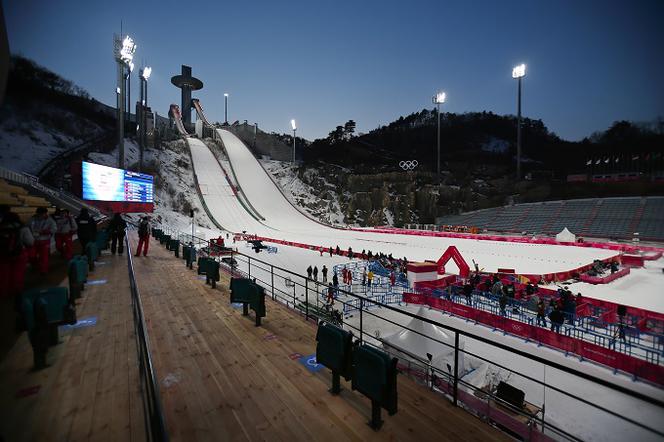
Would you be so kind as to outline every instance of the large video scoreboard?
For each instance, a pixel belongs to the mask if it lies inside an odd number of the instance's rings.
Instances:
[[[82,195],[84,200],[101,201],[128,202],[131,203],[153,203],[154,181],[153,176],[141,173],[86,162],[82,162]]]

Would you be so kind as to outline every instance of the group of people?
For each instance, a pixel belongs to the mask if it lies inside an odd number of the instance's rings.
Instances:
[[[96,236],[96,222],[87,209],[83,208],[77,217],[72,216],[67,208],[57,208],[51,217],[46,207],[38,207],[27,224],[23,223],[18,215],[11,211],[11,207],[2,204],[0,208],[0,275],[3,282],[0,289],[4,294],[16,295],[23,290],[25,274],[28,263],[40,274],[44,275],[48,273],[50,265],[51,243],[55,242],[55,247],[65,260],[70,260],[73,256],[73,235],[77,235],[83,247]]]
[[[528,282],[522,292],[528,303],[527,308],[536,312],[536,325],[547,328],[547,317],[551,323],[551,330],[558,332],[566,320],[570,325],[575,325],[576,313],[576,307],[584,301],[580,292],[576,296],[566,287],[560,288],[555,296],[550,297],[548,304],[540,293],[538,284]],[[517,292],[516,286],[512,281],[505,283],[496,275],[488,277],[484,282],[485,286],[498,301],[500,314],[506,316],[508,307],[512,306],[513,313],[519,313],[518,305],[515,301]],[[472,296],[477,287],[483,282],[479,272],[475,272],[464,283],[461,289],[468,305],[472,305]]]
[[[318,281],[318,277],[319,271],[317,266],[311,267],[311,264],[307,269],[307,274],[309,279],[313,279],[312,280],[317,282]],[[322,282],[325,283],[327,282],[328,269],[324,264],[321,270]]]
[[[56,250],[68,262],[73,256],[73,240],[76,235],[83,251],[89,242],[95,241],[97,234],[97,221],[87,208],[82,208],[75,218],[67,208],[58,208],[50,215],[47,207],[38,207],[27,224],[23,223],[18,215],[8,205],[0,205],[0,281],[0,294],[14,296],[19,294],[24,289],[25,272],[29,263],[40,275],[46,275],[49,271],[52,242]],[[109,223],[107,228],[111,242],[111,253],[123,254],[125,230],[128,224],[117,212]],[[138,228],[139,240],[136,256],[143,252],[143,257],[147,255],[150,232],[149,217],[143,217]]]

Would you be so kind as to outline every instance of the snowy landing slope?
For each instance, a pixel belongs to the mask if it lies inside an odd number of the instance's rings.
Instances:
[[[195,169],[205,201],[211,213],[224,228],[236,232],[245,231],[263,236],[324,246],[339,246],[344,250],[350,246],[356,251],[367,250],[391,253],[396,257],[406,257],[411,260],[437,260],[448,246],[455,245],[468,262],[474,259],[485,271],[495,271],[500,267],[512,267],[519,273],[546,273],[571,269],[590,263],[595,259],[608,258],[616,254],[607,250],[531,244],[522,244],[447,238],[434,238],[349,231],[329,227],[311,220],[299,212],[281,193],[247,147],[233,134],[224,130],[218,130],[241,187],[253,206],[265,217],[265,221],[259,223],[245,211],[234,196],[219,165],[207,146],[195,139],[189,139]]]

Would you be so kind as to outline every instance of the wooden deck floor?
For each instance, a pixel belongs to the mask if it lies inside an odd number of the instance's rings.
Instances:
[[[343,392],[336,397],[329,394],[330,372],[326,369],[313,373],[297,360],[289,358],[295,353],[306,355],[315,353],[315,327],[285,307],[269,300],[262,327],[255,327],[252,319],[241,316],[241,309],[235,309],[229,304],[228,279],[223,277],[216,290],[211,289],[191,270],[187,270],[182,259],[176,259],[154,240],[149,257],[135,259],[135,266],[151,340],[153,355],[158,375],[167,424],[171,438],[178,441],[213,440],[412,440],[424,441],[459,440],[469,441],[508,440],[507,436],[405,377],[398,379],[399,411],[394,417],[383,412],[384,427],[376,433],[366,424],[370,416],[370,402],[363,396],[351,390],[349,383],[342,381]]]
[[[61,344],[49,349],[47,360],[50,367],[36,372],[32,371],[32,349],[24,331],[0,365],[0,436],[7,441],[78,441],[82,440],[133,441],[145,440],[143,416],[127,268],[126,256],[110,256],[107,250],[100,258],[100,263],[89,276],[89,280],[107,280],[107,284],[87,285],[82,298],[77,301],[77,315],[79,320],[92,317],[96,317],[96,325],[60,331]]]

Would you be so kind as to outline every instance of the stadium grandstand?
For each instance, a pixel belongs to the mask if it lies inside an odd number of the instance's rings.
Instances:
[[[641,240],[656,241],[664,241],[664,197],[634,197],[582,199],[519,204],[470,212],[458,215],[443,216],[437,219],[437,226],[472,226],[484,231],[554,235],[566,228],[578,235],[593,237],[620,239],[631,239],[638,236]]]

